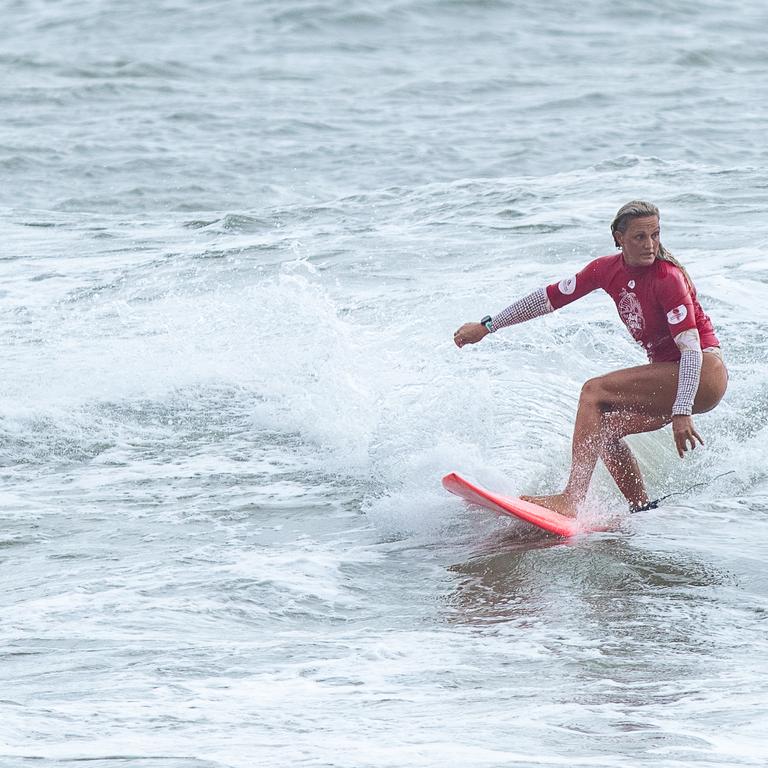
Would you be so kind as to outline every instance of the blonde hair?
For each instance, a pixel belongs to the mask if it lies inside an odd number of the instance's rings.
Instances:
[[[631,220],[638,218],[642,218],[654,216],[660,218],[659,209],[653,203],[636,200],[629,202],[622,206],[616,214],[611,224],[611,232],[613,236],[615,245],[620,246],[616,236],[616,232],[625,233]],[[657,259],[669,262],[681,270],[692,293],[695,291],[692,280],[684,267],[660,242]]]

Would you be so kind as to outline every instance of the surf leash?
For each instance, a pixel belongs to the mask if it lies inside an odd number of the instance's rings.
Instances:
[[[692,490],[699,487],[705,486],[726,475],[733,474],[736,470],[731,470],[717,475],[709,480],[694,484],[683,491],[670,493],[657,499],[640,506],[630,505],[630,513],[642,512],[656,508],[665,500],[673,496],[686,494]]]

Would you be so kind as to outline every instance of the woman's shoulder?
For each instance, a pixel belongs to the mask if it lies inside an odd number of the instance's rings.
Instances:
[[[669,283],[674,284],[687,285],[686,277],[682,269],[677,265],[663,259],[657,258],[653,266],[655,279],[664,284]]]
[[[609,270],[621,265],[622,261],[622,255],[619,251],[619,253],[600,256],[595,258],[586,265],[585,269],[589,269],[600,272],[607,270]]]
[[[696,291],[690,283],[683,269],[678,265],[659,258],[653,265],[654,273],[653,285],[655,286],[654,291],[658,299],[665,303],[669,301],[678,301],[689,295],[694,301],[696,297]]]
[[[594,263],[598,262],[602,264],[611,264],[618,263],[622,261],[622,252],[618,252],[598,257],[594,259]]]
[[[589,274],[596,284],[600,286],[609,283],[616,273],[621,270],[623,265],[622,254],[618,253],[598,257],[594,259],[585,266],[583,272]]]
[[[661,258],[657,258],[654,263],[655,272],[656,276],[663,278],[668,277],[683,276],[683,273],[679,266],[671,262]]]

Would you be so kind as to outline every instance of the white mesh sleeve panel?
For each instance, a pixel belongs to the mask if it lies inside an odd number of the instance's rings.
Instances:
[[[698,330],[692,329],[678,334],[674,340],[681,352],[679,367],[679,377],[676,398],[672,410],[672,415],[691,415],[694,401],[699,386],[703,357]]]
[[[547,296],[546,288],[540,288],[529,295],[518,300],[493,317],[491,321],[491,330],[495,331],[508,326],[521,323],[552,312],[553,308]]]

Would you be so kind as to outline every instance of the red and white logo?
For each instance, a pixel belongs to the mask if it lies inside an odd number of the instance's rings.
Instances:
[[[572,277],[562,280],[558,285],[560,292],[565,295],[569,295],[573,294],[576,288],[576,275],[572,276]]]
[[[669,311],[667,314],[667,319],[670,324],[675,325],[681,323],[687,317],[688,311],[686,306],[682,304]]]

